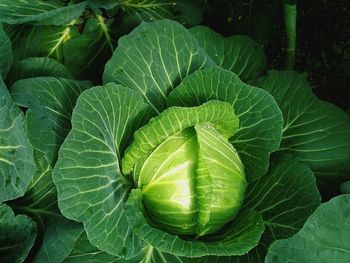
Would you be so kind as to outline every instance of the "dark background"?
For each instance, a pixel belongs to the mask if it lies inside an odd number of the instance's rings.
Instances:
[[[297,4],[297,50],[295,70],[308,73],[310,83],[318,97],[335,104],[350,113],[350,0],[299,0]],[[229,1],[225,0],[213,1],[208,0],[204,16],[203,24],[207,25],[225,36],[244,34],[250,35],[264,47],[270,68],[283,69],[284,62],[285,40],[283,5],[283,0],[247,0]]]

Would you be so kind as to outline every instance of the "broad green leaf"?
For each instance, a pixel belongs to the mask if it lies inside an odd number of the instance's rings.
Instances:
[[[104,86],[95,87],[84,92],[79,98],[73,112],[72,119],[72,128],[61,148],[59,154],[59,158],[54,169],[53,177],[58,193],[59,206],[64,216],[75,221],[83,222],[88,237],[92,245],[113,255],[130,257],[138,253],[140,242],[131,231],[124,213],[124,201],[130,189],[130,183],[121,173],[120,162],[122,153],[128,144],[134,131],[148,120],[151,109],[137,93],[120,85],[111,83]]]
[[[231,104],[240,122],[240,126],[237,133],[229,140],[237,150],[242,161],[245,167],[248,182],[255,180],[267,172],[270,153],[278,149],[280,143],[282,132],[282,115],[277,105],[272,96],[263,90],[245,84],[233,73],[218,67],[197,71],[183,80],[181,84],[172,92],[169,95],[167,102],[168,106],[178,105],[187,107],[199,105],[210,100],[218,100],[225,101]]]
[[[22,263],[26,258],[28,254],[34,243],[36,235],[36,226],[35,222],[28,217],[24,215],[20,215],[14,216],[12,209],[8,206],[4,204],[0,204],[0,254],[1,262],[6,263]]]
[[[310,215],[320,204],[320,196],[317,189],[315,177],[310,169],[296,158],[290,155],[281,155],[275,154],[272,159],[268,173],[252,184],[248,186],[246,198],[243,204],[243,209],[253,209],[260,213],[264,221],[265,227],[265,231],[261,238],[257,247],[250,251],[246,255],[238,257],[210,257],[203,259],[199,262],[233,262],[241,263],[250,262],[263,262],[268,248],[273,241],[291,236],[301,229],[304,223]]]
[[[73,77],[69,70],[63,65],[56,60],[51,58],[43,57],[34,57],[16,61],[15,61],[11,68],[11,70],[8,75],[6,81],[10,87],[17,80],[35,77],[44,76],[48,76],[65,78],[72,79]]]
[[[170,234],[161,230],[151,226],[146,220],[143,214],[142,193],[140,189],[135,189],[130,192],[126,207],[126,212],[128,220],[132,227],[134,232],[146,243],[164,252],[178,256],[193,257],[197,257],[209,255],[218,255],[222,256],[233,255],[240,255],[244,254],[257,245],[264,228],[262,219],[259,214],[252,210],[247,210],[240,212],[238,216],[222,230],[212,235],[195,240],[183,239],[176,235]]]
[[[65,24],[76,18],[80,16],[84,10],[87,2],[84,2],[72,5],[66,5],[64,1],[54,0],[47,1],[37,0],[1,0],[0,7],[0,22],[4,22],[10,24],[19,24],[31,22],[41,22],[41,24],[50,25],[60,25]]]
[[[301,228],[304,223],[306,218],[320,205],[320,196],[317,189],[315,177],[309,167],[291,155],[282,155],[276,154],[272,159],[268,173],[259,180],[249,185],[243,207],[253,209],[259,212],[262,216],[269,232],[271,232],[271,237],[276,238],[284,238],[293,234]]]
[[[271,71],[267,76],[255,81],[255,83],[273,95],[283,114],[284,121],[283,130],[283,134],[280,151],[291,153],[298,156],[302,161],[306,163],[320,180],[333,181],[343,177],[347,177],[350,172],[350,119],[348,115],[340,109],[331,104],[319,100],[312,92],[310,86],[303,75],[290,71]]]
[[[83,231],[83,226],[75,222],[65,219],[61,218],[53,221],[46,230],[42,244],[33,261],[35,263],[61,262],[71,253],[78,239]]]
[[[7,26],[5,30],[11,40],[13,49],[13,55],[15,60],[20,60],[31,57],[50,57],[55,59],[61,62],[63,61],[63,46],[67,41],[80,34],[75,26],[67,25],[58,27],[56,26],[41,26],[21,25],[19,26]]]
[[[37,223],[41,224],[37,226],[41,229],[40,230],[44,231],[49,221],[52,216],[56,217],[61,216],[60,212],[57,205],[57,196],[56,189],[53,182],[51,177],[52,173],[52,168],[46,159],[43,153],[37,150],[34,150],[34,158],[36,166],[36,171],[33,178],[28,187],[23,197],[15,199],[9,203],[16,212],[25,213],[35,218]]]
[[[84,231],[80,236],[71,252],[61,263],[79,263],[83,262],[96,263],[133,263],[140,262],[141,257],[139,256],[129,259],[122,258],[114,256],[98,249],[96,247],[92,246],[87,237]]]
[[[291,238],[274,242],[270,247],[266,259],[265,263],[277,263],[281,262],[286,263],[304,263],[315,262],[326,263],[330,262],[345,263],[349,262],[350,258],[350,244],[348,241],[350,234],[350,227],[349,223],[350,211],[350,194],[337,196],[328,202],[323,204],[309,217],[304,226],[298,233]]]
[[[105,64],[113,52],[114,49],[109,31],[110,24],[105,21],[101,16],[97,16],[97,19],[90,19],[86,21],[83,32],[81,34],[74,37],[68,41],[63,45],[63,49],[64,63],[77,78],[82,79],[91,78],[91,76],[96,75],[96,79],[100,76],[102,76],[103,69]]]
[[[25,121],[22,112],[13,103],[6,87],[0,76],[0,157],[0,202],[18,198],[18,197],[23,196],[35,172],[35,165],[33,157],[33,147],[29,144],[25,129]]]
[[[120,39],[117,48],[112,57],[106,65],[103,78],[104,83],[111,82],[122,84],[127,87],[138,91],[151,106],[158,112],[162,111],[165,107],[166,98],[169,92],[173,89],[188,75],[199,69],[213,65],[212,61],[200,46],[195,38],[182,26],[174,21],[165,20],[148,23],[143,23],[128,35]]]
[[[58,27],[54,26],[32,26],[28,25],[18,26],[8,26],[6,30],[11,38],[14,49],[14,54],[16,61],[30,57],[49,57],[55,59],[68,67],[75,77],[82,79],[91,78],[98,80],[103,71],[104,65],[113,52],[114,48],[109,30],[112,20],[105,21],[100,15],[95,18],[88,19],[84,25],[82,32],[80,33],[75,25],[71,24]]]
[[[0,76],[2,76],[2,78],[5,78],[9,70],[12,63],[13,58],[12,51],[12,47],[10,39],[8,37],[4,31],[0,22]]]
[[[249,257],[252,258],[263,259],[267,253],[267,249],[272,242],[276,240],[289,237],[299,231],[308,217],[320,205],[320,195],[317,189],[315,177],[309,167],[301,162],[295,157],[288,155],[277,155],[272,158],[270,166],[269,172],[259,180],[248,187],[247,193],[243,208],[249,208],[258,211],[261,215],[264,221],[266,229],[258,246]]]
[[[267,64],[265,55],[263,50],[254,40],[247,36],[233,36],[225,38],[209,28],[204,26],[198,26],[190,29],[190,31],[194,37],[195,36],[199,43],[216,63],[216,64],[225,69],[233,72],[239,76],[242,81],[246,81],[258,77],[267,70]]]
[[[26,120],[28,136],[29,140],[33,147],[43,152],[51,165],[53,166],[56,160],[59,147],[66,137],[71,127],[70,119],[72,110],[79,95],[83,91],[91,87],[89,82],[78,81],[60,78],[48,77],[37,77],[35,78],[25,79],[17,81],[12,87],[11,92],[12,97],[15,103],[23,107],[27,107]]]
[[[216,129],[223,136],[227,139],[234,135],[238,128],[239,121],[232,108],[229,104],[219,101],[210,101],[200,106],[191,108],[179,107],[173,107],[169,108],[150,121],[148,125],[146,125],[135,132],[133,142],[126,151],[123,158],[123,172],[125,175],[130,173],[135,164],[139,159],[144,157],[166,139],[170,136],[181,131],[186,128],[194,126],[197,124],[209,122],[213,124]]]
[[[121,8],[124,12],[119,30],[122,35],[127,33],[142,22],[150,22],[156,20],[169,19],[174,20],[180,23],[185,26],[192,26],[200,24],[202,20],[202,8],[196,1],[176,0],[146,0],[142,1],[134,0],[128,0],[126,1],[121,1]]]

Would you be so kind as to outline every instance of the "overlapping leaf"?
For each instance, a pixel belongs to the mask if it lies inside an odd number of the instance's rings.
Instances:
[[[11,92],[14,102],[21,106],[29,108],[26,114],[26,121],[28,133],[28,137],[33,147],[43,152],[51,165],[53,166],[57,158],[57,153],[59,148],[69,131],[71,126],[70,120],[72,111],[76,101],[81,92],[90,87],[90,83],[60,78],[48,77],[37,77],[35,78],[25,79],[17,81],[12,87]]]
[[[265,262],[270,263],[290,263],[295,262],[299,263],[318,262],[334,262],[345,263],[349,261],[350,255],[350,243],[347,241],[350,234],[349,215],[350,217],[350,194],[335,197],[330,201],[322,205],[309,217],[304,226],[298,233],[291,238],[274,242],[270,248]]]
[[[195,3],[195,1],[171,0],[146,0],[142,1],[132,0],[122,1],[122,7],[128,12],[139,19],[140,21],[144,21],[148,22],[153,20],[168,19],[174,20],[182,24],[189,25],[196,25],[200,23],[202,18],[201,10],[200,6]]]
[[[41,246],[33,261],[35,263],[61,262],[71,253],[78,239],[83,232],[83,226],[77,223],[66,219],[61,218],[55,220],[50,224],[45,233],[43,241]]]
[[[33,149],[28,141],[25,130],[25,123],[23,113],[13,103],[6,87],[0,76],[0,157],[0,202],[17,198],[23,196],[35,172],[35,165],[33,157]]]
[[[5,78],[9,70],[12,63],[13,57],[12,52],[12,48],[10,40],[4,31],[2,26],[0,23],[0,76],[2,76],[2,78]]]
[[[74,19],[79,17],[85,9],[86,3],[85,1],[81,3],[70,5],[66,5],[64,1],[54,0],[47,1],[37,0],[2,0],[0,4],[0,22],[4,22],[10,24],[18,24],[32,22],[38,22],[44,25],[61,25],[69,22]]]
[[[29,25],[13,26],[8,26],[6,30],[12,41],[14,56],[17,61],[31,57],[50,57],[62,63],[69,68],[75,77],[80,79],[93,78],[97,81],[101,77],[104,65],[113,52],[114,48],[109,30],[110,24],[113,20],[106,21],[102,16],[95,16],[97,17],[88,19],[84,25],[83,29],[80,33],[77,27],[72,23],[58,27],[56,26],[33,26]]]
[[[48,76],[64,78],[72,79],[73,77],[69,70],[63,65],[56,60],[51,58],[43,57],[32,57],[26,59],[15,61],[11,68],[11,70],[6,80],[6,81],[10,87],[17,80],[35,77],[44,76]]]
[[[202,20],[202,8],[196,1],[176,0],[144,0],[142,1],[134,0],[121,1],[121,8],[124,12],[123,18],[119,28],[120,33],[127,33],[142,22],[150,22],[155,20],[168,19],[174,20],[186,26],[191,26],[198,25]]]
[[[53,182],[51,177],[52,173],[52,167],[46,159],[43,153],[35,149],[34,152],[34,158],[36,166],[36,171],[33,178],[30,183],[23,197],[17,199],[8,203],[17,211],[32,215],[31,216],[35,219],[38,224],[38,228],[42,231],[46,229],[47,225],[52,217],[57,217],[62,216],[60,212],[57,205],[57,196],[56,189]]]
[[[246,81],[258,77],[267,70],[267,64],[265,55],[263,49],[248,36],[233,36],[225,38],[205,26],[198,26],[190,29],[190,31],[196,38],[200,44],[214,61],[221,67],[225,69],[233,72],[240,77],[241,80]]]
[[[252,254],[250,258],[263,259],[267,253],[267,249],[274,240],[285,238],[291,236],[301,228],[308,217],[320,204],[320,196],[317,189],[315,177],[310,169],[296,158],[289,155],[276,155],[272,160],[271,166],[268,173],[258,181],[248,187],[246,198],[244,202],[244,207],[250,208],[256,210],[262,215],[266,227],[266,231],[262,237],[258,246]]]
[[[31,57],[50,57],[55,59],[59,61],[63,61],[63,45],[72,38],[79,35],[77,28],[71,25],[58,26],[43,26],[21,25],[10,25],[5,28],[5,30],[11,40],[12,43],[14,59],[16,60],[20,60]]]
[[[11,208],[4,204],[0,204],[0,254],[1,262],[6,263],[21,263],[27,258],[28,254],[34,243],[36,235],[36,224],[28,217],[24,215],[19,215],[15,216]]]
[[[137,93],[122,86],[111,83],[101,87],[95,87],[84,92],[79,98],[72,117],[72,129],[62,146],[59,153],[59,158],[54,169],[53,178],[58,190],[59,207],[66,217],[83,223],[90,241],[95,246],[113,255],[125,256],[130,257],[138,253],[140,249],[140,242],[131,231],[124,212],[124,201],[130,189],[130,182],[123,177],[120,170],[120,156],[130,141],[133,132],[149,118],[150,108]]]
[[[267,76],[255,81],[255,83],[273,95],[283,114],[284,121],[283,134],[280,151],[291,153],[296,155],[304,162],[308,165],[319,179],[327,181],[335,180],[340,177],[347,177],[350,171],[350,119],[347,114],[332,104],[318,100],[312,91],[304,76],[292,71],[279,72],[275,71],[271,71]]]
[[[181,25],[173,21],[166,20],[149,23],[144,23],[138,27],[127,36],[120,39],[118,46],[111,59],[106,65],[103,78],[105,83],[112,82],[122,84],[127,87],[138,91],[151,106],[158,112],[164,109],[167,95],[173,89],[187,76],[193,72],[201,68],[213,65],[212,61],[202,49],[195,38]]]
[[[278,149],[282,133],[282,115],[277,105],[272,96],[260,89],[245,84],[233,73],[217,67],[198,71],[186,78],[182,82],[169,96],[167,102],[169,106],[175,105],[188,106],[192,106],[199,105],[209,100],[215,99],[228,102],[231,104],[240,121],[240,128],[230,140],[237,150],[242,160],[246,170],[248,181],[253,181],[267,172],[270,153]]]
[[[86,21],[83,32],[79,35],[75,36],[64,44],[63,47],[64,64],[69,68],[73,75],[80,79],[85,79],[94,77],[97,81],[99,81],[103,71],[104,66],[108,59],[114,51],[114,47],[112,41],[109,30],[111,20],[107,23],[102,16],[97,16],[97,18],[92,18]]]
[[[123,258],[117,257],[100,250],[93,246],[92,246],[87,237],[84,231],[80,236],[71,252],[61,263],[79,263],[83,262],[96,263],[130,263],[141,262],[142,256],[137,255],[137,256],[130,259]],[[138,251],[142,254],[142,250]]]

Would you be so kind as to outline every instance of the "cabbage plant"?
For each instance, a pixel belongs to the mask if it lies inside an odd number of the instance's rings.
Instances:
[[[0,8],[0,262],[24,262],[44,263],[107,262],[281,262],[296,259],[302,263],[324,260],[328,262],[348,262],[350,257],[346,236],[350,235],[346,222],[349,205],[350,122],[348,114],[332,105],[320,100],[314,95],[305,75],[292,71],[268,70],[264,51],[248,36],[223,37],[206,27],[200,25],[202,9],[196,1],[76,0],[1,0]],[[337,195],[340,189],[344,194],[320,206],[320,189],[324,202],[334,189]],[[137,26],[129,35],[124,35]]]
[[[175,21],[163,20],[140,25],[128,35],[121,38],[116,49],[104,69],[103,85],[86,89],[78,98],[71,117],[72,128],[60,149],[53,173],[53,179],[57,188],[59,208],[66,218],[83,223],[87,238],[92,245],[124,262],[262,262],[272,241],[291,236],[299,230],[307,218],[321,202],[316,182],[320,185],[344,181],[350,169],[350,121],[348,115],[334,106],[319,100],[313,94],[305,76],[292,71],[268,71],[263,50],[251,39],[244,36],[225,38],[202,26],[186,29]]]

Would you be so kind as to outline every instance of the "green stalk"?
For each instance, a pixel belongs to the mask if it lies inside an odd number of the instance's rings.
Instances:
[[[285,0],[284,3],[285,28],[287,40],[286,55],[285,65],[285,69],[292,69],[294,68],[296,53],[296,26],[297,6],[296,1],[291,1]]]

